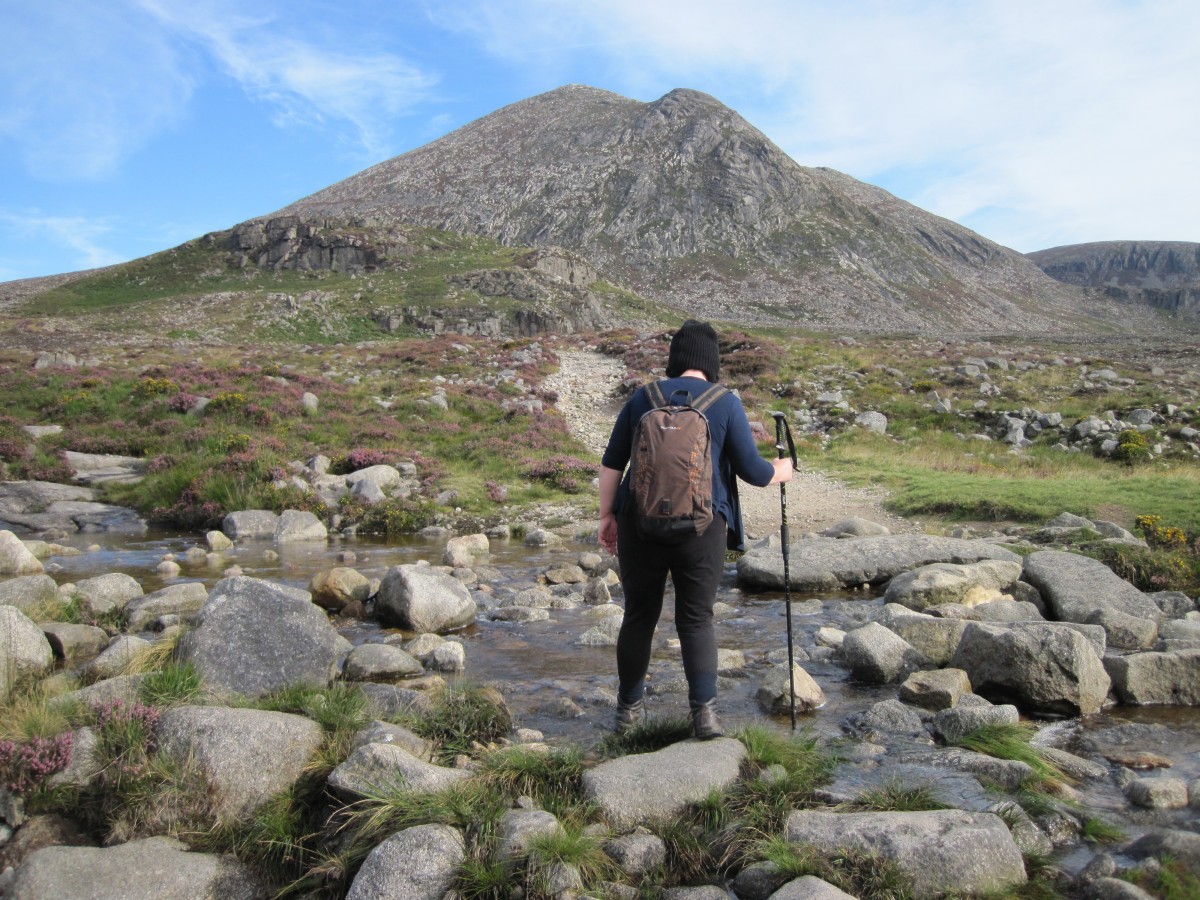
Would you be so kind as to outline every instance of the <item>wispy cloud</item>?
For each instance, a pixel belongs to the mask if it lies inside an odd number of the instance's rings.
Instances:
[[[1200,122],[1193,91],[1200,82],[1200,44],[1182,37],[1200,32],[1200,6],[1189,0],[1005,0],[823,3],[776,0],[734,6],[722,0],[577,0],[569,5],[547,0],[479,0],[429,9],[435,20],[468,34],[498,58],[570,77],[578,53],[591,55],[612,86],[649,99],[647,92],[683,85],[707,90],[737,108],[802,164],[830,166],[901,191],[906,198],[949,218],[993,227],[989,236],[1027,251],[1055,241],[1128,237],[1198,239],[1194,211],[1200,204],[1200,183],[1192,175]]]
[[[145,16],[117,1],[102,4],[74,3],[69,0],[41,0],[37,3],[17,3],[4,14],[4,28],[0,33],[0,140],[14,144],[27,169],[38,178],[65,181],[109,176],[128,155],[177,121],[194,88],[194,79],[164,36]]]
[[[112,222],[107,220],[93,220],[77,216],[62,216],[48,215],[39,210],[0,210],[0,233],[5,233],[5,243],[10,246],[15,243],[35,241],[65,249],[74,262],[74,270],[103,267],[123,261],[124,257],[106,246],[106,240],[114,231]]]
[[[390,154],[395,119],[426,99],[438,79],[393,53],[379,51],[350,52],[325,45],[321,29],[298,30],[313,19],[292,7],[273,15],[270,3],[253,8],[266,11],[252,16],[238,11],[245,7],[218,0],[181,4],[164,0],[138,0],[143,9],[153,15],[164,28],[197,44],[252,97],[270,106],[274,120],[281,125],[305,124],[313,126],[350,124],[363,155],[375,159]],[[358,34],[344,43],[361,44],[368,36]],[[319,11],[308,9],[315,18]]]

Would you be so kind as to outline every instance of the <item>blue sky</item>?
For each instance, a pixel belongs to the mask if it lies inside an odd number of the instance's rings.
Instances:
[[[0,44],[0,281],[70,271],[136,258],[268,212],[512,102],[569,83],[589,84],[648,102],[679,86],[704,90],[738,111],[801,164],[839,169],[1022,252],[1086,240],[1200,240],[1200,101],[1200,4],[1192,0],[824,0],[770,0],[741,4],[718,0],[336,0],[40,0],[7,5]]]

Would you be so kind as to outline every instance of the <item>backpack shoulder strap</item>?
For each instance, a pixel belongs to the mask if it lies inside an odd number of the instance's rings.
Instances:
[[[666,406],[667,402],[659,382],[656,381],[646,385],[646,391],[651,404],[652,409]]]
[[[704,390],[691,404],[692,407],[703,414],[725,395],[729,393],[728,389],[721,385],[717,384],[713,384]]]

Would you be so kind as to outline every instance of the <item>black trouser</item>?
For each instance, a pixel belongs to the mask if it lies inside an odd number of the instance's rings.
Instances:
[[[636,702],[644,694],[644,680],[650,661],[654,631],[661,613],[667,575],[671,576],[675,593],[675,620],[691,704],[701,704],[716,698],[717,650],[713,624],[713,608],[724,565],[727,527],[724,518],[718,514],[703,535],[672,544],[659,544],[640,539],[632,516],[622,515],[618,517],[618,556],[626,608],[616,647],[620,701],[626,704]]]

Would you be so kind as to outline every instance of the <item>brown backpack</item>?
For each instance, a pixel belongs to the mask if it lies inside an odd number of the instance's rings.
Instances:
[[[656,382],[645,387],[653,408],[642,416],[635,429],[630,467],[630,482],[638,531],[644,539],[662,542],[672,542],[704,533],[713,520],[712,469],[709,421],[704,413],[729,391],[720,385],[710,385],[693,398],[689,391],[676,391],[668,398],[664,396],[660,383]]]

